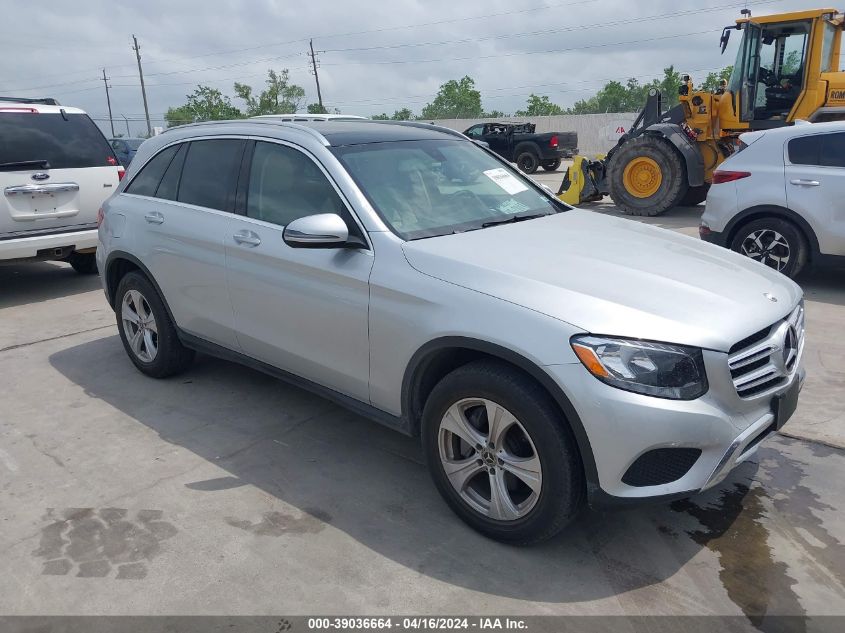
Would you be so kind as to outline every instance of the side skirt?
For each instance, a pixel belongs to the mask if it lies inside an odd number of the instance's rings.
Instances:
[[[392,415],[377,408],[301,377],[245,355],[228,349],[186,332],[178,328],[178,336],[183,345],[202,353],[246,366],[332,401],[353,412],[411,437],[412,433],[410,422],[404,418]]]

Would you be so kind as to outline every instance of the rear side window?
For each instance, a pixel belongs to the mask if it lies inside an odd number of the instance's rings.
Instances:
[[[160,152],[145,165],[140,172],[127,187],[126,193],[147,196],[154,196],[161,180],[164,174],[180,146],[175,145],[166,148]]]
[[[213,140],[192,141],[188,149],[179,187],[178,200],[185,203],[226,211],[230,209],[236,188],[238,171],[240,166],[245,142],[239,139],[218,139]]]
[[[789,143],[788,150],[790,162],[796,164],[836,167],[845,167],[845,133],[834,133],[830,134],[820,134],[792,139]]]
[[[187,152],[188,144],[185,143],[178,146],[179,148],[176,154],[170,162],[156,190],[155,197],[164,199],[173,200],[177,199],[180,178],[185,156]]]
[[[86,114],[54,114],[19,112],[0,112],[0,164],[24,161],[46,160],[52,169],[77,168],[118,165],[113,150],[100,130]]]

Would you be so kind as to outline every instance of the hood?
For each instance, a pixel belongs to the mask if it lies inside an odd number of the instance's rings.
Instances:
[[[591,333],[639,338],[727,351],[732,344],[786,316],[801,297],[801,289],[786,277],[762,265],[726,249],[684,235],[633,221],[577,209],[547,217],[448,236],[406,242],[403,247],[409,265],[424,274],[493,296],[561,320]],[[776,297],[775,303],[766,294]]]

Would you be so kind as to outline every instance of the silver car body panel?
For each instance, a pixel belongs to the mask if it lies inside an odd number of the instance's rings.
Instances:
[[[785,384],[748,398],[739,397],[728,366],[728,352],[738,341],[785,319],[801,300],[801,289],[787,278],[731,252],[668,231],[581,210],[453,235],[406,242],[390,232],[319,134],[302,126],[265,120],[197,125],[172,130],[143,144],[117,194],[106,203],[97,258],[104,272],[112,254],[126,254],[147,268],[160,288],[180,330],[308,380],[408,423],[407,399],[403,391],[420,351],[441,341],[471,341],[504,351],[528,365],[571,404],[576,431],[592,485],[615,497],[634,499],[699,490],[711,484],[750,453],[743,448],[772,424],[772,397],[785,391],[803,375],[800,355]],[[295,249],[283,243],[283,227],[242,216],[122,192],[148,160],[169,143],[224,135],[284,142],[304,150],[320,165],[366,233],[367,248]],[[594,378],[573,354],[569,337],[586,332],[701,346],[710,389],[704,396],[690,401],[662,399],[616,389]],[[666,485],[633,487],[620,481],[633,460],[650,449],[669,446],[701,448],[703,454],[683,477]],[[232,237],[241,230],[254,233],[259,243],[236,243]],[[143,217],[153,211],[167,216],[161,225],[150,225]],[[159,235],[164,226],[174,228],[176,236]]]

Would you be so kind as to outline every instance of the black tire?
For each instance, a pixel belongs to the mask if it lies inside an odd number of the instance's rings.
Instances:
[[[115,312],[120,337],[127,354],[132,362],[142,373],[155,378],[163,378],[185,371],[191,364],[195,355],[194,351],[183,346],[178,337],[176,330],[162,299],[155,288],[145,276],[138,272],[129,272],[120,280],[115,297]],[[129,291],[137,291],[142,297],[154,318],[157,331],[156,340],[157,352],[151,361],[143,361],[131,348],[121,315],[124,299]]]
[[[528,149],[519,153],[516,159],[516,163],[519,169],[525,173],[532,174],[536,172],[540,163],[538,155],[532,150]]]
[[[662,137],[645,135],[627,141],[612,155],[608,167],[608,179],[610,194],[614,202],[624,214],[638,216],[657,216],[678,205],[688,190],[686,167],[683,159],[671,143]],[[650,159],[656,163],[660,171],[660,184],[654,193],[645,197],[639,197],[629,192],[624,183],[624,173],[627,165],[638,158]]]
[[[688,187],[687,192],[683,197],[679,203],[679,206],[695,206],[705,201],[710,187],[710,183],[708,183],[698,187]]]
[[[491,361],[477,361],[456,369],[441,380],[429,395],[424,408],[421,434],[424,454],[434,483],[446,502],[463,521],[490,538],[512,544],[527,545],[548,539],[560,532],[577,514],[585,496],[582,464],[575,440],[566,422],[549,396],[536,382],[503,363]],[[493,401],[514,415],[528,435],[541,465],[542,482],[539,494],[524,516],[506,521],[494,519],[473,508],[450,483],[441,461],[440,424],[445,414],[452,405],[466,398],[484,398]],[[478,476],[485,478],[486,466]]]
[[[807,239],[802,230],[787,220],[771,216],[755,219],[741,226],[734,231],[730,246],[732,250],[764,264],[791,278],[796,277],[804,268],[809,258],[809,248]],[[761,243],[765,249],[761,252],[759,247]],[[788,260],[783,261],[784,254]]]
[[[561,165],[562,161],[561,159],[550,160],[542,161],[541,165],[544,170],[549,172],[553,172],[557,170]]]
[[[67,261],[77,273],[87,275],[92,274],[96,274],[98,271],[95,253],[77,253],[73,252],[68,258]]]

